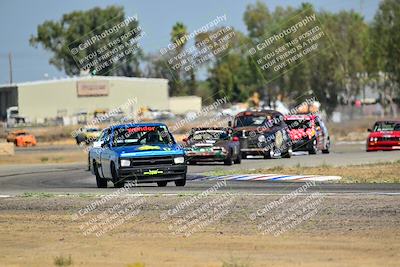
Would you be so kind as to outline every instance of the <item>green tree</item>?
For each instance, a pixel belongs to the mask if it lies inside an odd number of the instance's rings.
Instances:
[[[182,68],[172,69],[170,65],[172,77],[172,79],[169,79],[170,83],[171,95],[179,95],[194,94],[196,85],[196,80],[194,71],[192,68],[187,74]],[[177,22],[172,28],[170,35],[171,39],[170,38],[171,43],[175,44],[176,48],[169,53],[169,57],[177,56],[182,53],[184,49],[187,42],[187,38],[188,32],[187,27],[181,22]],[[188,87],[190,88],[188,91]]]
[[[363,56],[366,51],[366,45],[365,40],[368,28],[362,17],[358,14],[352,11],[342,11],[337,14],[326,12],[322,12],[318,14],[321,23],[326,36],[322,42],[324,48],[319,51],[317,56],[306,62],[308,66],[309,83],[310,89],[318,99],[329,116],[335,109],[339,103],[338,98],[344,99],[349,106],[351,111],[353,107],[352,102],[359,93],[363,85],[363,74],[366,70]]]
[[[394,115],[395,110],[393,107],[394,100],[395,95],[400,93],[399,87],[400,81],[400,63],[398,59],[400,58],[400,2],[397,0],[383,0],[380,4],[371,26],[370,31],[370,38],[368,54],[368,68],[369,72],[376,81],[382,95],[382,103],[386,110],[386,102],[390,102],[392,109],[392,115]]]
[[[215,99],[227,96],[230,102],[234,102],[245,101],[252,90],[250,88],[253,84],[252,76],[249,67],[247,58],[243,56],[247,47],[242,45],[248,40],[241,32],[232,29],[234,36],[226,43],[228,46],[223,55],[217,56],[210,64],[208,72],[208,83]],[[207,32],[208,36],[213,32]],[[202,39],[205,38],[203,33]],[[214,30],[218,32],[218,29]]]
[[[186,43],[187,43],[187,39],[184,37],[188,35],[187,27],[181,22],[177,22],[172,28],[171,34],[170,32],[171,37],[170,41],[175,44],[176,44],[177,48],[176,49],[179,54],[183,49]]]
[[[247,5],[243,18],[246,25],[249,33],[249,37],[253,39],[258,39],[266,34],[271,22],[272,22],[272,17],[269,11],[267,5],[260,1],[258,1],[254,4]]]
[[[123,22],[126,18],[122,7],[115,6],[111,6],[103,9],[98,7],[85,11],[76,11],[63,15],[60,21],[46,21],[42,24],[38,26],[36,35],[31,36],[30,40],[30,44],[35,47],[40,45],[45,49],[53,53],[49,63],[55,66],[60,70],[64,70],[67,75],[79,75],[82,66],[78,64],[75,60],[79,61],[92,53],[116,40],[126,33],[134,31],[130,38],[133,39],[141,33],[137,20],[132,20],[126,27],[122,27],[118,30],[95,42],[86,49],[78,53],[74,58],[70,50],[73,46],[83,42],[92,36],[99,35],[106,31]],[[105,75],[141,76],[139,64],[143,52],[138,48],[137,53],[131,53],[125,56],[120,60],[111,63],[96,74]],[[136,47],[137,43],[133,42],[131,47]],[[96,69],[91,66],[90,71]]]

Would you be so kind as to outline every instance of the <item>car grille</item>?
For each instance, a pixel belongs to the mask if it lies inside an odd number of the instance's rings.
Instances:
[[[172,165],[173,163],[173,157],[171,156],[161,156],[157,157],[143,157],[135,158],[131,159],[131,165],[134,166],[140,166],[159,165]]]
[[[381,141],[399,141],[399,138],[397,137],[378,137],[378,139],[376,140]]]
[[[248,138],[247,146],[248,144],[248,148],[259,148],[259,146],[260,148],[259,143],[258,139],[254,138],[250,138],[249,140]]]

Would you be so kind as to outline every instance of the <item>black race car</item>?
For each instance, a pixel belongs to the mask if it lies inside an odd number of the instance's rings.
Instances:
[[[240,112],[235,117],[233,124],[234,135],[240,139],[240,146],[241,156],[244,160],[249,155],[259,155],[265,158],[272,158],[279,157],[290,158],[292,154],[292,141],[289,135],[288,127],[284,120],[284,116],[280,112],[273,110],[267,110],[253,111],[249,110],[249,111]],[[230,121],[230,127],[232,124]]]
[[[232,137],[232,129],[219,127],[210,127],[208,128],[193,128],[188,137],[183,139],[188,164],[194,164],[198,162],[224,162],[225,165],[240,164],[241,160],[239,137]]]

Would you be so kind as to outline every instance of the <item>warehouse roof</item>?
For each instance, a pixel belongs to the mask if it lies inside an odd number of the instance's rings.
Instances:
[[[136,77],[114,76],[83,76],[79,77],[78,76],[74,77],[69,77],[57,79],[41,80],[37,81],[25,82],[9,84],[4,84],[0,85],[0,88],[5,87],[12,87],[26,85],[31,85],[53,83],[63,82],[67,81],[96,80],[105,80],[132,81],[163,81],[167,82],[168,80],[167,79],[157,78],[144,78]]]

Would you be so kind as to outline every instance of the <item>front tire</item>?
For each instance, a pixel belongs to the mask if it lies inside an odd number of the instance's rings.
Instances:
[[[231,165],[233,164],[232,155],[233,154],[232,151],[230,151],[227,157],[224,161],[224,164],[227,165]]]
[[[232,154],[229,154],[225,160],[224,161],[224,165],[228,165],[229,166],[233,164],[232,158]]]
[[[322,153],[325,154],[329,154],[330,153],[329,148],[330,150],[330,140],[328,137],[327,143],[325,149],[322,150]]]
[[[98,171],[98,166],[96,162],[94,160],[93,165],[93,167],[96,178],[96,183],[98,188],[107,188],[107,181],[106,179],[102,179],[100,176],[100,175]]]
[[[315,138],[313,141],[312,139],[312,147],[309,151],[309,154],[317,154],[317,142]]]
[[[110,167],[111,169],[112,180],[115,188],[121,188],[125,185],[125,181],[119,178],[117,174],[117,172],[115,168],[115,164],[112,162]]]
[[[234,161],[235,164],[241,164],[241,155],[242,154],[238,153],[237,157]]]
[[[158,182],[157,183],[158,187],[165,187],[166,186],[168,182],[166,181],[160,181]]]
[[[291,158],[293,152],[292,151],[292,147],[289,147],[291,148],[287,148],[289,149],[283,153],[282,158]]]
[[[174,182],[176,186],[183,187],[181,186],[185,186],[186,182],[186,175],[183,175],[183,179],[177,180]]]
[[[272,149],[265,152],[264,153],[263,157],[265,158],[263,159],[272,159],[275,153],[275,152],[274,148],[270,148]]]

